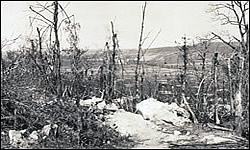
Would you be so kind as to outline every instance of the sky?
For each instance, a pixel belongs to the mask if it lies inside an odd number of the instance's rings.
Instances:
[[[80,42],[79,46],[84,48],[93,49],[103,49],[104,45],[111,33],[110,30],[111,26],[109,22],[114,21],[115,30],[118,34],[119,44],[121,49],[137,48],[138,46],[142,16],[142,9],[143,1],[74,1],[58,1],[63,6],[68,5],[65,10],[70,15],[74,14],[76,22],[80,23],[81,29],[79,32]],[[144,37],[148,37],[143,45],[143,47],[147,48],[160,30],[160,34],[150,47],[155,47],[176,46],[175,41],[181,41],[181,38],[185,35],[192,40],[198,36],[202,37],[212,31],[217,33],[228,32],[233,35],[238,36],[237,28],[228,26],[221,26],[220,22],[212,20],[213,14],[205,12],[209,9],[208,4],[216,2],[202,1],[148,1],[146,11],[144,29]],[[1,1],[1,39],[11,39],[21,34],[22,36],[16,44],[17,45],[23,42],[27,37],[31,37],[31,28],[29,24],[29,17],[35,14],[28,10],[30,5],[35,5],[36,1]],[[62,47],[67,47],[67,46],[64,34],[63,32],[60,37]],[[40,4],[45,4],[43,0]]]

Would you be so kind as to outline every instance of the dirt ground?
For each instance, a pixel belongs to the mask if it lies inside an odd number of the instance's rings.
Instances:
[[[144,120],[142,116],[139,114],[130,113],[123,110],[119,110],[113,114],[108,116],[107,124],[114,128],[122,134],[131,136],[132,139],[137,143],[134,148],[158,148],[156,149],[167,148],[176,149],[183,148],[194,148],[198,149],[203,148],[239,148],[248,149],[249,145],[248,141],[242,138],[238,137],[227,131],[223,131],[203,128],[198,125],[194,126],[193,124],[187,125],[181,127],[173,126],[172,124],[152,122],[149,120]]]

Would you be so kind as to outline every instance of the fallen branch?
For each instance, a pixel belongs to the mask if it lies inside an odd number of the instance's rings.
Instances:
[[[228,128],[222,127],[209,123],[207,123],[207,127],[218,130],[227,131],[233,132],[233,130]]]

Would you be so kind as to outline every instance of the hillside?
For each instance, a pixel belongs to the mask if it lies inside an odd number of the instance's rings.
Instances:
[[[177,64],[178,61],[181,62],[181,53],[177,46],[173,47],[167,47],[151,48],[145,51],[145,61],[151,64],[159,64],[157,65],[164,64]],[[208,48],[207,60],[211,60],[215,51],[222,55],[229,55],[232,51],[232,49],[230,47],[223,43],[219,42],[213,42]],[[137,49],[124,49],[120,51],[122,52],[122,54],[125,59],[125,60],[130,61],[136,60],[137,54]],[[195,48],[190,47],[189,52],[190,56],[195,60],[200,58],[197,55],[197,50],[193,49]],[[89,50],[87,53],[91,55],[97,55],[100,59],[102,52],[101,54],[102,50]]]

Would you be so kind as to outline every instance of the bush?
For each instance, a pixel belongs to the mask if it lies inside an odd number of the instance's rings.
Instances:
[[[120,146],[125,147],[123,146],[129,147],[133,145],[133,142],[126,137],[120,136],[120,134],[108,126],[104,124],[105,119],[105,115],[110,112],[92,107],[84,107],[82,106],[78,107],[71,101],[54,101],[50,104],[41,104],[34,102],[30,101],[26,101],[20,102],[17,100],[6,100],[1,102],[1,131],[7,131],[11,129],[18,130],[27,129],[27,134],[33,133],[31,131],[42,129],[46,125],[53,123],[58,124],[58,130],[56,135],[51,135],[47,138],[43,140],[40,140],[38,145],[33,145],[32,148],[115,148]]]

